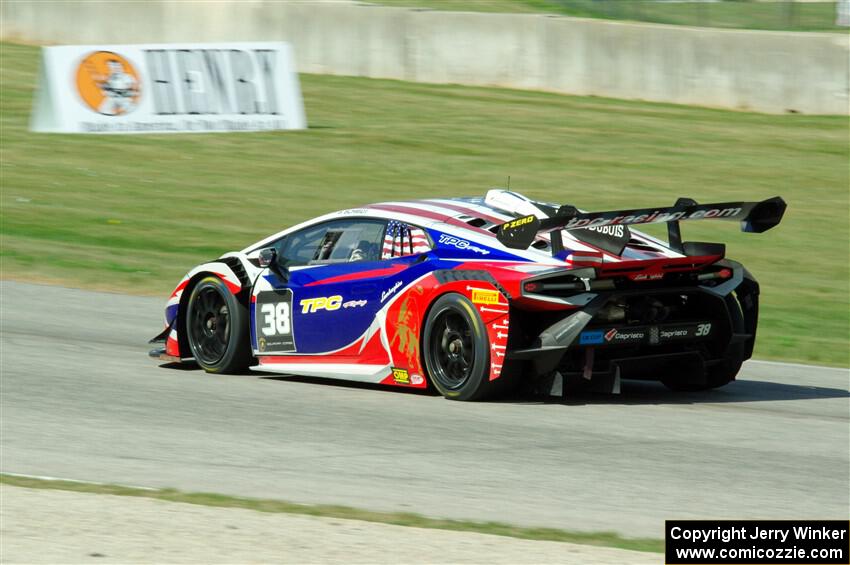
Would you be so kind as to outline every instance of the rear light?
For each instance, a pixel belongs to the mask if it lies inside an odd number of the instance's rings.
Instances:
[[[718,271],[699,274],[696,278],[701,281],[719,279],[727,279],[731,278],[733,274],[732,269],[724,268]]]
[[[613,280],[595,280],[587,283],[584,279],[579,281],[562,282],[546,282],[548,283],[530,282],[524,283],[523,288],[524,292],[529,293],[544,293],[544,294],[592,290],[602,290],[613,289],[615,285]]]
[[[572,269],[522,280],[521,287],[523,294],[550,296],[556,298],[563,298],[577,293],[586,292],[591,290],[613,288],[614,284],[612,280],[595,280],[596,274],[594,268],[583,268],[579,269]]]

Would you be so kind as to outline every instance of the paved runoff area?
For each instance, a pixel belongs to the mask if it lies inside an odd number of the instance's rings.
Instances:
[[[214,377],[196,369],[177,368],[147,358],[147,340],[162,329],[163,299],[94,292],[3,281],[2,286],[2,379],[0,383],[3,445],[2,472],[313,503],[339,504],[380,511],[409,511],[432,517],[492,521],[584,531],[614,531],[626,536],[662,538],[665,518],[847,518],[850,475],[850,389],[847,370],[758,362],[748,362],[736,383],[712,392],[676,394],[655,383],[625,383],[621,396],[582,395],[566,403],[519,398],[487,403],[460,403],[423,393],[260,374]]]
[[[360,521],[269,513],[233,508],[218,508],[140,498],[21,488],[4,485],[0,487],[3,543],[0,547],[0,560],[4,563],[409,563],[481,563],[494,564],[543,563],[575,565],[620,564],[658,564],[662,556],[658,554],[546,541],[534,541],[474,533],[398,526]]]

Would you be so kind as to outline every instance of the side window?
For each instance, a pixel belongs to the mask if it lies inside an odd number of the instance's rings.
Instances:
[[[292,266],[359,261],[378,261],[380,254],[380,244],[384,229],[384,222],[377,220],[336,220],[311,227],[289,235],[281,241],[278,253],[288,266]]]
[[[404,223],[393,220],[387,223],[387,229],[384,238],[381,256],[381,260],[427,252],[432,248],[428,237],[423,229]]]

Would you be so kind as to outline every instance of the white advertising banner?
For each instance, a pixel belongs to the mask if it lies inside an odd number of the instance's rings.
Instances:
[[[850,27],[850,0],[838,0],[836,4],[836,26]]]
[[[300,88],[290,45],[282,42],[264,43],[111,45],[107,46],[59,46],[43,48],[38,90],[36,94],[30,126],[32,131],[71,133],[120,133],[219,132],[305,129],[306,122]]]

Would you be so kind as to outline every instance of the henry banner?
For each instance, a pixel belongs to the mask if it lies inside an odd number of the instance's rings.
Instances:
[[[291,47],[286,42],[266,43],[110,45],[44,47],[38,87],[30,127],[37,132],[86,133],[124,133],[219,132],[305,129],[306,123],[298,76],[295,71]]]

